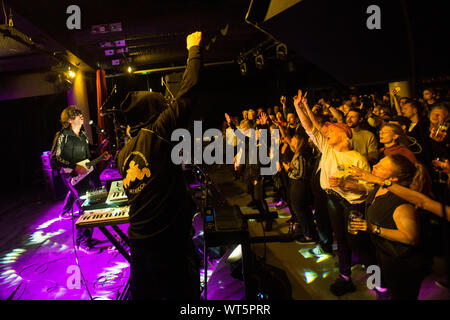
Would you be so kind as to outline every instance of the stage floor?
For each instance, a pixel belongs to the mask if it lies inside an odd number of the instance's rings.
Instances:
[[[252,244],[252,251],[260,257],[266,256],[266,263],[284,271],[289,279],[292,289],[292,299],[297,300],[375,300],[375,292],[368,289],[366,284],[368,275],[361,265],[355,265],[352,269],[352,278],[357,290],[338,298],[329,291],[329,287],[339,275],[337,264],[337,258],[336,245],[334,245],[334,256],[317,256],[311,253],[311,249],[315,247],[315,244],[303,244],[298,242],[280,243],[273,242],[265,244]],[[257,212],[244,206],[251,201],[250,195],[246,192],[247,188],[241,179],[235,180],[230,166],[221,165],[210,171],[210,176],[222,191],[231,205],[239,205],[245,215]],[[445,262],[441,259],[435,259],[432,274],[424,280],[418,300],[450,300],[449,290],[436,286],[435,281],[445,279]],[[249,231],[251,237],[283,235],[288,233],[288,226],[286,222],[290,217],[289,208],[277,210],[279,218],[274,221],[272,231],[264,233],[262,223],[254,221],[249,221]],[[266,200],[269,204],[270,210],[276,210],[275,204],[272,197],[273,193],[268,190]]]
[[[113,249],[98,228],[94,228],[94,238],[104,241],[104,247],[101,253],[90,255],[78,251],[78,265],[73,246],[73,223],[71,219],[63,219],[59,216],[64,201],[45,201],[41,193],[30,193],[8,198],[3,197],[0,214],[0,300],[102,300],[116,300],[125,288],[129,278],[129,262]],[[329,292],[328,287],[338,275],[336,256],[315,256],[310,253],[312,246],[290,241],[290,243],[273,243],[252,245],[253,252],[260,257],[266,255],[266,263],[284,271],[291,284],[293,300],[331,300],[338,299]],[[219,259],[210,259],[210,270],[217,268],[211,274],[211,280],[208,284],[208,299],[237,300],[244,298],[244,289],[243,282],[232,277],[230,267]],[[209,174],[228,199],[230,204],[241,206],[245,214],[252,211],[244,207],[250,200],[243,182],[239,180],[234,181],[230,166],[220,166],[209,169]],[[424,281],[420,295],[421,300],[440,299],[449,299],[449,291],[436,286],[435,280],[443,279],[444,269],[443,261],[438,260],[435,264],[433,273]],[[344,300],[375,300],[374,292],[366,288],[366,272],[357,264],[353,270],[353,279],[358,291],[338,298]],[[265,235],[287,234],[288,227],[285,222],[290,216],[288,209],[278,210],[279,218],[274,222],[273,231]],[[263,231],[261,224],[255,221],[249,221],[250,236],[263,236]],[[127,225],[119,226],[126,233]],[[80,269],[86,283],[81,275],[75,271]],[[269,205],[275,206],[268,197]]]

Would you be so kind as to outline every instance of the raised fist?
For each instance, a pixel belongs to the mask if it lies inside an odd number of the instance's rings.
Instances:
[[[200,45],[202,33],[199,31],[198,31],[188,35],[186,39],[187,47],[188,51],[192,46]]]

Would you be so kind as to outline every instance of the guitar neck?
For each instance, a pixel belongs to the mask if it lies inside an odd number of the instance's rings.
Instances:
[[[106,157],[108,153],[106,152],[102,154],[102,155],[95,159],[91,161],[86,164],[87,167],[91,167],[94,166],[104,158]]]

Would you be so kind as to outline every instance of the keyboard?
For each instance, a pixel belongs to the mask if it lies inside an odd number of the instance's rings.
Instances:
[[[111,184],[106,203],[110,203],[120,201],[118,202],[126,201],[128,200],[127,196],[123,187],[123,180],[118,180],[111,182]]]
[[[111,226],[120,224],[124,224],[129,222],[129,206],[123,206],[125,207],[107,208],[87,211],[86,210],[82,216],[80,216],[76,222],[76,229],[94,227]]]

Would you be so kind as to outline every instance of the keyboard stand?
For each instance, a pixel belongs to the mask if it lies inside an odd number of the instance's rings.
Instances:
[[[130,255],[120,243],[110,232],[105,226],[100,226],[99,229],[108,239],[125,259],[131,264],[131,257]],[[118,299],[121,300],[127,300],[130,292],[129,293],[130,287],[130,279],[129,279],[124,289],[120,295]],[[112,226],[112,227],[122,240],[129,245],[129,241],[127,236],[116,226]]]
[[[130,255],[125,249],[117,240],[106,228],[105,226],[102,226],[98,228],[100,229],[100,230],[108,239],[115,247],[127,261],[131,263],[131,257]],[[127,237],[122,237],[124,236],[123,232],[120,231],[120,233],[118,233],[119,237],[123,240],[128,244],[128,240]]]

